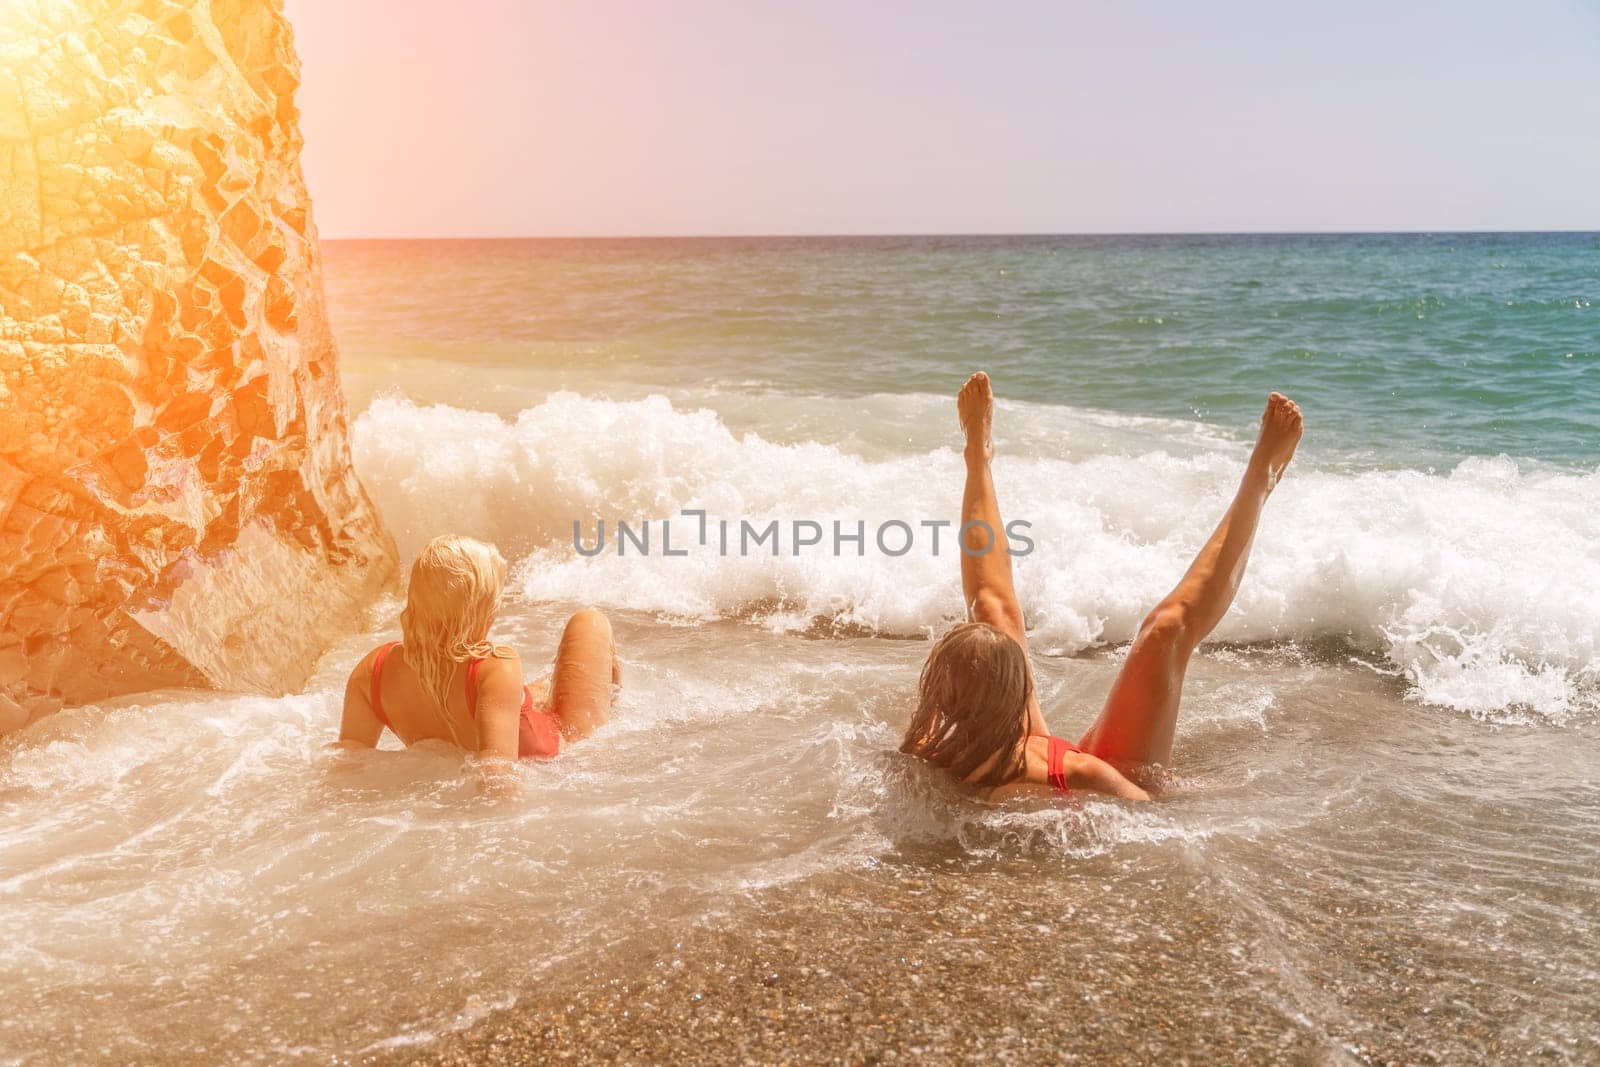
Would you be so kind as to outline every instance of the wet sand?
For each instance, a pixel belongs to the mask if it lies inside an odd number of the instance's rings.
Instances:
[[[883,1063],[909,1061],[1144,1063],[1266,1062],[1337,1063],[1585,1062],[1600,1054],[1592,1027],[1588,1042],[1558,1042],[1524,1028],[1519,1002],[1537,991],[1540,977],[1478,959],[1475,973],[1455,971],[1451,947],[1408,932],[1403,916],[1334,913],[1313,922],[1329,953],[1277,954],[1263,947],[1278,940],[1258,917],[1216,901],[1202,871],[1130,878],[1131,897],[1118,898],[1108,884],[1090,922],[1078,923],[1081,902],[1062,897],[1023,863],[979,870],[950,863],[934,869],[887,866],[770,891],[738,904],[735,912],[691,929],[640,931],[592,957],[561,964],[511,1008],[430,1048],[393,1055],[386,1061],[467,1064],[646,1062]],[[1091,878],[1116,879],[1120,864],[1106,861]],[[1140,928],[1170,932],[1154,944],[1131,934]]]
[[[901,1062],[924,1057],[1029,1061],[1198,1060],[1247,1054],[1256,1059],[1310,1056],[1327,1044],[1277,1007],[1253,997],[1226,950],[1228,939],[1212,915],[1195,915],[1180,940],[1147,955],[1145,968],[1131,969],[1115,953],[1094,963],[1090,944],[1072,932],[1070,902],[1016,899],[1007,888],[1018,871],[973,876],[955,871],[904,871],[822,879],[808,886],[764,894],[752,910],[765,915],[762,924],[730,918],[690,931],[653,931],[613,948],[602,960],[575,962],[553,972],[524,1005],[443,1042],[423,1058],[448,1064],[612,1061]],[[901,906],[886,911],[891,894]]]

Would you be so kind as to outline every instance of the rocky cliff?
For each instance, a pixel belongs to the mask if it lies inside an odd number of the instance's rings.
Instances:
[[[0,4],[0,733],[54,707],[157,686],[194,684],[278,693],[298,687],[327,643],[394,569],[394,547],[351,467],[345,406],[320,282],[320,256],[299,160],[301,143],[294,100],[299,68],[280,0],[3,0]]]

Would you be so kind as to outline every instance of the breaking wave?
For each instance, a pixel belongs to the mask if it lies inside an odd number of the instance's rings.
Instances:
[[[953,538],[947,529],[935,555],[929,522],[953,518],[958,511],[962,469],[946,401],[917,396],[798,400],[792,396],[604,398],[558,392],[511,418],[382,396],[355,422],[356,463],[406,554],[447,529],[494,540],[518,559],[519,588],[530,598],[640,610],[677,618],[740,618],[769,628],[905,636],[934,634],[962,615]],[[1596,605],[1600,600],[1600,471],[1564,470],[1503,457],[1462,459],[1450,470],[1365,469],[1319,460],[1310,444],[1269,505],[1238,600],[1213,637],[1235,642],[1339,642],[1405,678],[1415,698],[1494,720],[1533,717],[1558,722],[1596,705]],[[1026,522],[1034,550],[1017,561],[1017,586],[1037,649],[1060,655],[1130,640],[1144,613],[1177,579],[1229,500],[1247,455],[1244,441],[1197,435],[1194,424],[1112,416],[1054,405],[1002,404],[996,481],[1005,517]],[[616,521],[653,527],[652,553],[616,544]],[[897,521],[913,533],[910,551],[890,556],[875,533]],[[739,552],[739,521],[761,530],[777,519],[779,538]],[[603,519],[608,541],[593,558],[574,551],[574,523],[589,550]],[[822,543],[795,548],[798,520],[818,523]],[[834,521],[866,537],[832,552]],[[686,508],[706,511],[711,533],[703,547]],[[669,519],[679,557],[661,553],[661,521]],[[718,549],[718,519],[734,524],[729,552]],[[898,551],[906,536],[895,526],[886,546]]]

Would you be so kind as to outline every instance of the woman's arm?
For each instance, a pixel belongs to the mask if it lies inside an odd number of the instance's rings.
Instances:
[[[515,769],[519,751],[519,729],[523,692],[520,660],[514,653],[508,658],[492,657],[483,661],[478,677],[477,717],[479,746],[478,753],[482,792],[489,797],[503,799],[515,797],[520,789],[520,781]]]
[[[382,734],[383,728],[371,706],[369,689],[375,652],[367,655],[354,667],[347,681],[344,697],[339,738],[335,745],[346,748],[374,748]]]
[[[519,658],[513,653],[509,658],[491,657],[484,660],[478,674],[477,712],[479,756],[515,760],[519,753],[519,722],[523,697],[522,671]]]
[[[1131,800],[1147,801],[1151,799],[1150,794],[1130,780],[1109,763],[1095,756],[1085,753],[1068,753],[1065,767],[1067,784],[1070,788],[1096,792]]]

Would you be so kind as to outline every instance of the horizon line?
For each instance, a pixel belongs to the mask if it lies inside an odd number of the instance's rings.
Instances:
[[[1429,236],[1553,235],[1600,235],[1600,228],[1570,228],[1402,229],[1342,230],[1213,230],[1067,231],[990,231],[832,232],[578,234],[338,235],[318,235],[321,241],[523,241],[538,240],[593,241],[830,239],[981,238],[1018,237],[1058,238],[1063,237],[1220,237]]]

